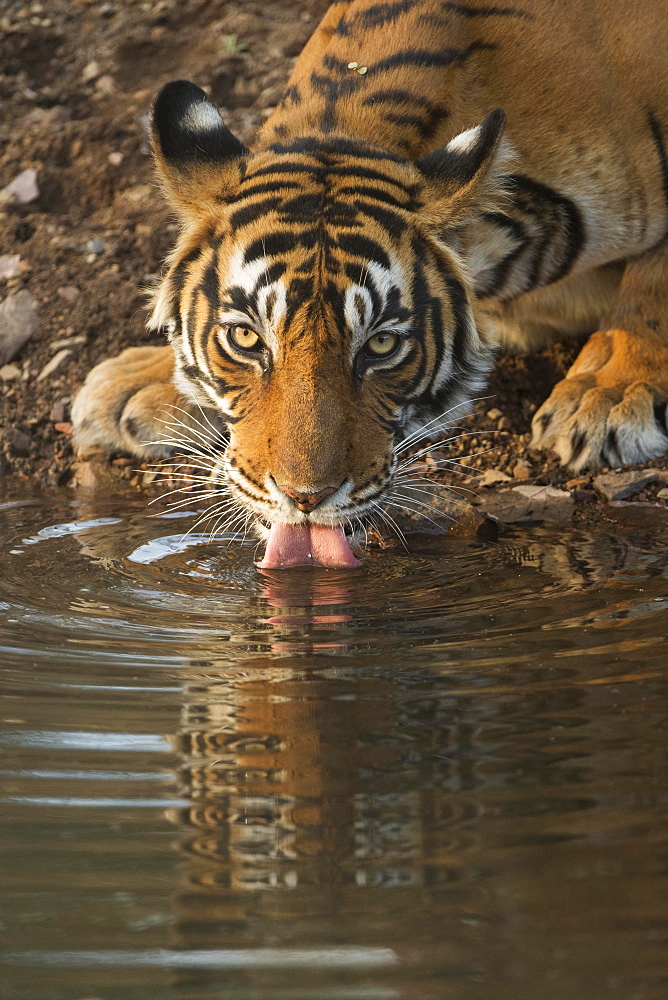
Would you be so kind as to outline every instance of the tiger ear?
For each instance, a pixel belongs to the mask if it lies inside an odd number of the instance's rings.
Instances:
[[[461,224],[493,185],[492,178],[509,154],[502,141],[506,117],[503,110],[495,109],[477,126],[467,130],[454,137],[447,145],[428,154],[416,163],[426,182],[426,198],[422,214],[427,217],[427,221],[438,227]]]
[[[165,85],[158,95],[152,110],[151,129],[152,150],[159,175],[172,205],[183,215],[207,215],[214,206],[239,184],[242,159],[250,152],[226,127],[220,115],[203,90],[188,81],[178,80]]]

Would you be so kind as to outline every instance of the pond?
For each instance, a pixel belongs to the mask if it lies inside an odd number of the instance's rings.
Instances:
[[[197,510],[157,511],[136,495],[91,500],[67,492],[12,485],[0,498],[2,896],[0,995],[17,1000],[212,1000],[609,1000],[664,1000],[668,994],[668,768],[665,755],[668,712],[668,529],[508,526],[495,541],[423,535],[408,538],[410,550],[372,551],[359,571],[257,571],[254,540],[211,540],[196,526]]]

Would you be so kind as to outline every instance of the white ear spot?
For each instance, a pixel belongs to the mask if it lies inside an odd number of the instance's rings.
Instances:
[[[221,126],[222,120],[217,110],[210,102],[200,101],[191,104],[182,116],[179,123],[181,129],[194,133],[216,130]]]
[[[467,153],[475,146],[479,138],[480,130],[480,126],[476,126],[461,133],[453,138],[447,145],[447,150],[456,153]]]

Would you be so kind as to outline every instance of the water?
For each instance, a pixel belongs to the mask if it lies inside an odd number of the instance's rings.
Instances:
[[[494,541],[414,537],[410,556],[399,550],[372,553],[361,572],[296,571],[261,574],[253,567],[254,543],[211,545],[204,534],[182,540],[195,515],[149,517],[145,499],[126,496],[93,502],[61,492],[6,488],[0,512],[2,896],[0,996],[18,1000],[475,1000],[664,1000],[668,995],[667,734],[668,531],[664,528],[513,528]]]

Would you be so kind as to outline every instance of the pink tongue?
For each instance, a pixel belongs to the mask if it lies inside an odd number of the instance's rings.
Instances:
[[[347,568],[358,567],[363,564],[354,555],[342,529],[320,524],[306,525],[273,523],[271,527],[264,557],[257,565],[261,568],[286,568],[300,566],[316,566],[332,568]]]

